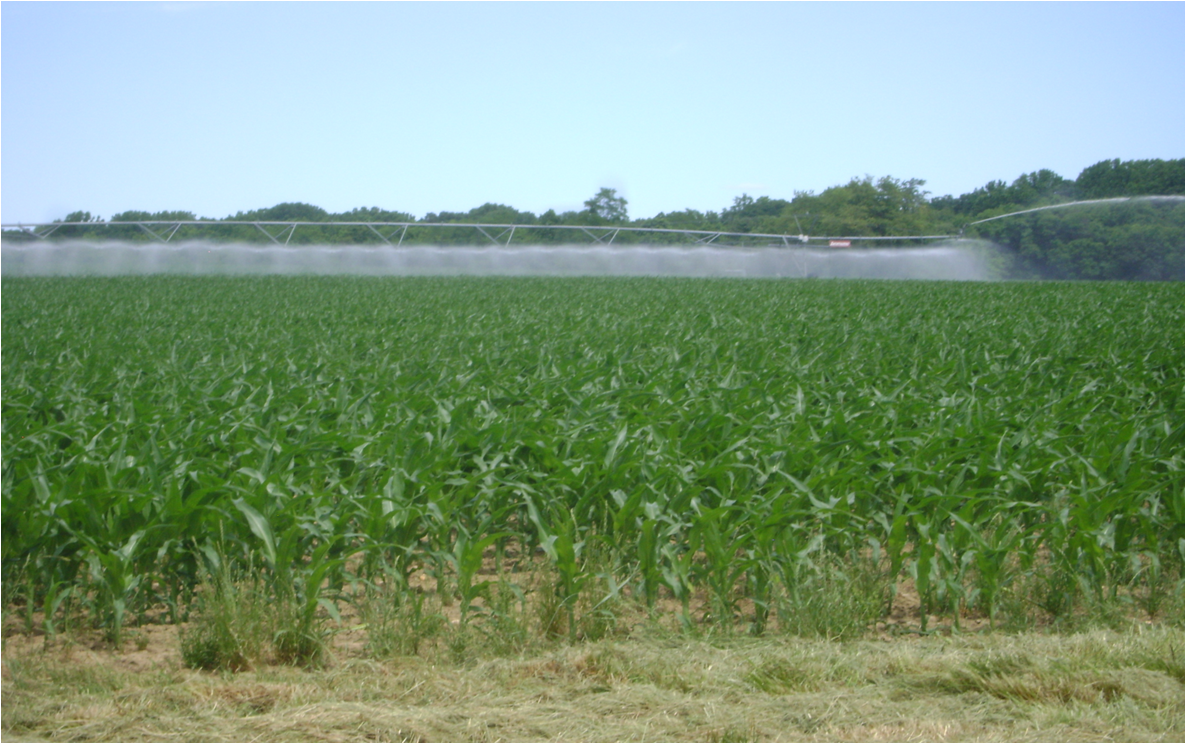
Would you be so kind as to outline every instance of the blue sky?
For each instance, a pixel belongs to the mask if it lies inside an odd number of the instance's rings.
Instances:
[[[408,212],[465,211],[490,201],[536,212],[575,209],[604,185],[628,198],[631,218],[687,208],[720,211],[742,193],[788,199],[866,175],[924,179],[933,195],[964,193],[987,183],[1047,167],[1069,178],[1102,159],[1181,158],[1186,150],[1184,3],[1054,3],[36,3],[0,2],[0,216],[5,223],[51,220],[82,209],[104,217],[126,210],[186,210],[217,218],[286,201],[303,201],[336,212],[364,205]]]

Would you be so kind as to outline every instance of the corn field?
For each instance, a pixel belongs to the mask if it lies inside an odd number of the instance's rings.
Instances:
[[[827,577],[874,577],[887,613],[895,585],[912,581],[927,616],[999,618],[1024,606],[1057,618],[1095,600],[1124,597],[1152,612],[1181,586],[1183,559],[1183,284],[1019,284],[755,280],[280,277],[5,278],[3,282],[3,572],[5,605],[42,616],[48,629],[78,616],[112,634],[151,611],[184,620],[198,587],[219,569],[263,578],[273,590],[295,598],[305,616],[335,614],[359,587],[407,587],[413,574],[428,573],[465,616],[487,605],[493,582],[480,571],[484,557],[516,554],[540,565],[567,633],[605,599],[626,597],[650,607],[678,601],[687,622],[692,597],[711,608],[699,621],[743,619],[755,633],[789,626]]]

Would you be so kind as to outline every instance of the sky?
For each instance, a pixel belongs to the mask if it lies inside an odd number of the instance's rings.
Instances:
[[[105,218],[127,210],[180,210],[215,219],[284,202],[308,202],[334,213],[371,206],[423,216],[429,212],[464,212],[491,201],[534,212],[577,210],[603,186],[626,198],[631,219],[687,209],[720,211],[742,194],[789,199],[865,176],[924,179],[932,196],[955,195],[1044,168],[1073,179],[1085,168],[1104,159],[1182,158],[1186,149],[1186,4],[1181,2],[829,3],[738,2],[51,3],[0,2],[0,222],[46,222],[80,209]]]

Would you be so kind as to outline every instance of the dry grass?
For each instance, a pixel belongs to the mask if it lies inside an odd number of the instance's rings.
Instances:
[[[975,634],[831,642],[779,637],[754,639],[733,634],[693,639],[651,627],[623,638],[574,645],[548,644],[503,657],[458,659],[444,648],[378,661],[364,657],[356,646],[338,644],[328,667],[318,670],[262,665],[240,674],[200,672],[183,668],[174,631],[158,626],[141,647],[120,652],[86,647],[79,639],[46,647],[42,640],[15,634],[6,639],[3,655],[3,740],[310,741],[899,741],[908,740],[1183,741],[1183,635],[1178,627],[1138,626],[1124,633],[1102,630],[1073,635]]]
[[[575,645],[546,637],[534,587],[549,578],[538,572],[527,572],[526,595],[495,589],[478,603],[483,610],[461,625],[455,603],[444,605],[425,575],[399,604],[382,593],[343,607],[343,623],[329,628],[331,642],[324,667],[303,669],[277,664],[274,655],[260,654],[235,671],[203,672],[185,668],[180,649],[195,627],[151,624],[130,630],[119,652],[96,633],[75,632],[53,638],[24,634],[20,615],[6,612],[1,727],[4,740],[592,741],[1172,740],[1183,741],[1183,636],[1179,620],[1130,617],[1119,626],[1076,633],[1062,625],[1015,633],[991,632],[982,618],[965,617],[959,630],[932,617],[930,633],[920,632],[918,596],[909,582],[899,585],[891,612],[856,640],[808,640],[774,629],[761,638],[748,637],[745,611],[732,628],[705,622],[681,631],[675,600],[661,599],[654,615],[627,599],[613,605],[614,620],[606,631]],[[252,619],[251,598],[251,593],[236,595],[237,611]],[[697,618],[706,611],[707,598],[698,596],[690,607]]]

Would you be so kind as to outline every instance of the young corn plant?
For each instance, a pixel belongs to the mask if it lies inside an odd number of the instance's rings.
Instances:
[[[700,545],[705,555],[705,563],[701,572],[710,589],[712,597],[712,615],[716,623],[724,628],[731,628],[736,609],[734,594],[738,580],[744,575],[748,567],[746,562],[738,558],[738,551],[744,551],[747,546],[738,541],[730,528],[735,511],[731,502],[716,508],[703,508],[694,499],[693,506],[698,511],[693,521],[688,543]]]
[[[92,552],[87,557],[92,582],[97,588],[97,595],[94,599],[102,623],[106,630],[107,640],[116,648],[121,647],[125,616],[144,577],[137,572],[135,564],[137,549],[145,535],[145,531],[137,531],[120,547],[114,550],[106,549],[86,537],[82,537]]]
[[[343,563],[342,558],[332,559],[327,557],[332,547],[332,542],[325,542],[318,546],[310,555],[295,586],[287,584],[280,587],[279,601],[281,625],[276,631],[272,641],[277,657],[281,662],[307,666],[318,666],[323,660],[328,634],[318,614],[319,609],[324,609],[334,621],[340,623],[341,619],[337,606],[331,599],[322,596],[322,584],[328,573]]]
[[[463,526],[456,529],[456,537],[452,549],[445,557],[455,572],[460,615],[460,624],[465,625],[474,602],[478,598],[486,595],[490,581],[474,581],[481,568],[486,549],[511,533],[497,533],[489,534],[475,540]]]
[[[590,577],[655,607],[666,592],[679,599],[687,628],[694,599],[707,596],[711,616],[724,620],[742,598],[754,601],[756,631],[774,614],[780,625],[831,635],[857,632],[827,615],[865,618],[862,599],[913,576],[929,614],[954,619],[971,608],[1003,623],[1023,616],[1069,622],[1092,607],[1173,607],[1183,572],[1183,304],[1180,284],[986,284],[715,282],[690,279],[250,277],[5,278],[0,299],[9,330],[0,378],[5,599],[21,594],[27,619],[45,608],[58,623],[78,604],[109,631],[119,597],[124,617],[164,603],[174,617],[205,579],[195,554],[218,543],[236,572],[259,565],[272,597],[289,597],[295,625],[308,616],[309,597],[329,600],[341,592],[349,567],[363,586],[404,587],[420,567],[436,575],[441,600],[463,602],[471,619],[482,594],[502,595],[471,569],[480,541],[501,534],[488,548],[518,547],[520,568],[541,548],[549,559],[554,630],[573,636],[604,597],[590,597]],[[877,541],[880,577],[870,577],[870,535]],[[320,588],[308,585],[325,563]]]
[[[529,516],[538,533],[540,546],[544,550],[557,574],[557,579],[554,590],[559,605],[557,609],[564,612],[569,641],[576,642],[577,626],[575,613],[577,601],[585,585],[592,577],[585,569],[581,558],[586,541],[578,540],[579,528],[570,511],[553,507],[548,513],[549,519],[542,518],[534,498],[527,496],[526,503]],[[555,622],[547,624],[555,629]]]
[[[318,614],[319,607],[323,609],[336,621],[341,622],[336,604],[330,599],[322,596],[322,584],[330,573],[343,565],[345,559],[329,557],[337,541],[336,537],[324,538],[306,558],[300,555],[302,529],[300,525],[291,526],[277,539],[268,520],[243,499],[236,499],[233,504],[245,517],[252,532],[262,543],[265,559],[272,573],[272,590],[276,599],[280,625],[271,642],[279,658],[284,662],[312,666],[321,662],[324,650],[326,634]]]

